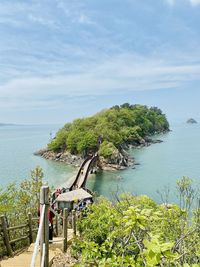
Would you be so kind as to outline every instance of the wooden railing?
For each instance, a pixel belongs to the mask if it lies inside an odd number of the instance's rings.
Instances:
[[[49,221],[48,217],[49,203],[49,187],[47,186],[42,186],[40,192],[40,222],[35,244],[30,267],[34,267],[36,262],[36,258],[39,250],[39,245],[40,247],[40,257],[41,267],[48,267],[49,265]]]
[[[30,245],[33,241],[33,234],[37,232],[37,228],[33,228],[34,224],[33,221],[37,219],[36,218],[32,218],[32,214],[30,213],[29,213],[27,218],[26,223],[9,227],[7,223],[7,221],[5,215],[1,215],[0,218],[0,231],[1,235],[0,242],[0,246],[2,249],[6,248],[6,254],[9,256],[13,256],[14,252],[13,246],[20,241],[29,240]],[[10,239],[15,235],[13,233],[19,232],[19,230],[24,230],[23,233],[23,235],[17,238]],[[25,231],[25,235],[24,233]]]
[[[35,267],[36,259],[39,249],[40,247],[40,262],[41,267],[49,267],[49,227],[48,210],[52,210],[49,206],[49,187],[47,186],[42,186],[40,192],[40,205],[41,203],[40,211],[41,209],[40,222],[39,228],[38,230],[35,244],[33,253],[30,267]],[[68,238],[68,209],[65,208],[63,211],[63,218],[62,216],[63,224],[63,236],[61,240],[59,240],[63,242],[63,252],[66,252],[68,243],[67,244]],[[76,213],[73,209],[72,214],[72,224],[73,234],[76,235]],[[51,240],[52,244],[55,241]],[[56,215],[60,216],[59,214]]]
[[[40,219],[40,223],[39,228],[34,228],[35,223],[33,222],[38,220],[38,218],[33,218],[30,212],[27,219],[26,223],[9,227],[7,223],[5,215],[0,216],[0,247],[6,249],[6,254],[9,256],[14,256],[13,245],[21,241],[27,240],[30,244],[34,242],[34,232],[36,235],[36,239],[30,267],[34,267],[36,262],[36,258],[40,247],[40,262],[42,267],[49,267],[49,221],[48,217],[49,203],[49,186],[42,186],[40,193],[40,205],[41,203],[40,212],[41,210]],[[74,209],[71,213],[69,217],[68,209],[65,208],[63,211],[63,216],[54,212],[56,216],[56,222],[55,226],[58,228],[58,216],[62,219],[63,225],[62,232],[62,236],[60,240],[55,242],[62,242],[62,248],[63,252],[67,252],[68,242],[68,233],[69,225],[70,223],[73,230],[73,235],[75,236],[77,232],[77,225],[76,220],[78,216]],[[22,236],[16,238],[10,239],[14,236],[11,232],[19,231],[24,229]],[[57,228],[55,232],[59,232]]]

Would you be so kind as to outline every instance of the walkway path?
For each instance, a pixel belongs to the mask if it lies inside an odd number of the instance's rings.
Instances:
[[[86,178],[87,180],[87,175],[88,169],[91,163],[92,159],[88,160],[84,166],[84,169],[82,173],[81,172],[77,180],[76,184],[77,188],[81,188],[83,185],[85,181]]]
[[[12,258],[9,258],[0,262],[0,267],[28,267],[30,266],[31,260],[33,253],[34,247],[34,243],[30,245],[30,246],[26,251],[19,255]],[[57,237],[53,239],[55,243],[49,245],[49,258],[50,262],[53,260],[54,256],[61,252],[63,242],[61,237]],[[69,241],[73,238],[73,234],[72,229],[68,229],[68,241]],[[35,267],[40,267],[40,252],[38,252],[38,255],[36,261]]]
[[[71,190],[83,188],[86,183],[86,181],[90,171],[90,169],[93,163],[97,160],[98,156],[99,155],[95,155],[93,156],[88,158],[84,161],[79,169],[78,173],[76,177],[71,185],[72,186],[68,188]]]

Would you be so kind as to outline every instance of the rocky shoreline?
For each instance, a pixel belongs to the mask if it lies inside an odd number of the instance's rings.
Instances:
[[[138,148],[136,149],[150,146],[152,144],[164,142],[161,140],[154,140],[149,138],[145,138],[147,139],[145,140],[139,144],[134,143],[130,144],[125,144],[121,150],[117,150],[111,157],[107,158],[99,157],[99,159],[97,163],[98,168],[104,170],[121,170],[125,169],[129,167],[135,168],[134,166],[140,164],[135,162],[134,158],[131,158],[128,152],[129,149]],[[38,151],[34,153],[34,155],[41,156],[46,159],[49,160],[66,163],[67,165],[71,165],[75,167],[79,167],[84,159],[81,155],[72,155],[71,153],[64,151],[66,152],[56,152],[49,150],[46,148]]]

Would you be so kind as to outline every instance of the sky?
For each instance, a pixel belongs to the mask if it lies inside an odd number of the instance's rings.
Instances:
[[[170,121],[184,121],[190,117],[200,118],[200,26],[200,0],[56,0],[0,0],[0,122],[27,124],[47,124],[64,123],[79,117],[89,116],[102,109],[126,102],[133,104],[138,103],[161,108]]]

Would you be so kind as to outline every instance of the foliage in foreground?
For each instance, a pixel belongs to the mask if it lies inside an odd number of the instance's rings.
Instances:
[[[33,217],[37,217],[37,212],[39,204],[39,196],[40,188],[43,184],[43,177],[44,175],[42,170],[40,167],[36,167],[35,169],[31,171],[31,177],[23,181],[18,185],[15,183],[10,184],[5,188],[0,188],[0,215],[5,215],[7,223],[9,227],[14,226],[20,225],[25,223],[28,217],[28,213],[31,212]],[[9,236],[11,240],[18,238],[25,235],[24,229],[19,229],[16,231],[10,231]],[[18,242],[12,245],[13,250],[16,250],[20,248],[28,245],[28,239],[23,241]],[[4,256],[6,252],[5,253],[5,248],[0,241],[0,257]],[[1,235],[0,238],[1,241]]]
[[[79,230],[82,236],[76,239],[72,249],[74,256],[80,259],[80,263],[76,266],[114,266],[118,267],[127,266],[182,266],[186,267],[191,266],[195,267],[200,266],[200,211],[199,206],[194,210],[191,218],[190,210],[192,206],[192,202],[196,194],[191,185],[191,180],[184,176],[177,184],[181,206],[173,205],[158,205],[151,199],[146,196],[140,196],[122,195],[120,199],[114,204],[104,198],[100,198],[97,203],[90,207],[86,217],[83,217],[79,223]]]
[[[44,175],[41,167],[37,167],[31,171],[31,178],[24,180],[18,185],[14,183],[9,184],[6,188],[0,188],[0,214],[6,215],[8,220],[12,224],[17,222],[19,223],[24,221],[27,217],[29,212],[36,216],[39,205],[39,196],[40,188],[43,184],[43,177]]]
[[[91,117],[80,119],[75,119],[72,123],[68,123],[57,133],[56,138],[52,140],[48,146],[49,149],[55,151],[68,151],[74,154],[86,153],[89,151],[96,151],[98,148],[98,140],[100,136],[102,143],[100,147],[99,155],[105,157],[109,157],[116,149],[120,149],[122,145],[132,143],[137,144],[143,142],[146,136],[170,130],[169,129],[169,124],[165,116],[160,109],[154,107],[148,108],[147,106],[139,105],[131,105],[126,103],[120,106],[115,106],[109,109],[103,111]]]

